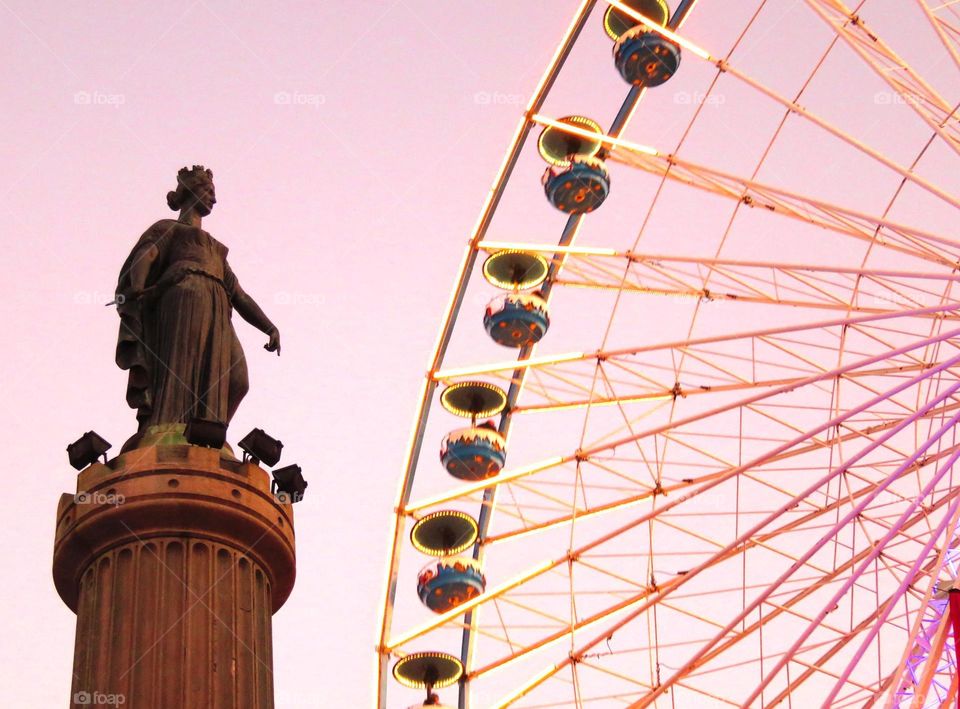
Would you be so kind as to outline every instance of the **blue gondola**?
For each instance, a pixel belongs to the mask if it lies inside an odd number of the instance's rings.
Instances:
[[[550,166],[544,174],[542,180],[547,198],[558,210],[571,214],[584,214],[592,211],[601,205],[608,195],[610,188],[610,179],[604,162],[599,158],[583,156],[572,156],[569,166]]]
[[[547,303],[538,292],[511,292],[494,298],[487,306],[483,320],[485,328],[493,340],[501,345],[518,348],[533,344],[539,341],[547,331],[550,323]]]
[[[441,448],[441,461],[448,473],[461,480],[476,481],[492,477],[501,471],[505,463],[505,440],[492,423],[487,422],[477,426],[455,430],[447,435]]]
[[[418,577],[417,592],[423,604],[436,613],[443,613],[456,607],[482,593],[486,584],[479,562],[469,557],[443,557],[431,562],[422,569]]]
[[[652,87],[662,85],[674,75],[679,67],[681,55],[680,46],[644,25],[640,24],[624,33],[614,45],[614,56],[617,69],[625,81],[633,85]]]

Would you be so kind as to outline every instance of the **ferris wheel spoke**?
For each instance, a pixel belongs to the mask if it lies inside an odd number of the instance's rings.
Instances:
[[[716,656],[743,638],[748,637],[762,626],[771,622],[781,613],[790,611],[792,606],[816,591],[818,584],[812,583],[812,579],[803,579],[801,590],[790,599],[775,605],[770,613],[763,615],[761,619],[743,630],[738,635],[727,642],[724,646],[714,651],[707,660]],[[869,548],[863,550],[855,557],[832,572],[824,576],[818,575],[817,580],[821,583],[844,573],[858,560],[863,558],[870,551]],[[930,510],[915,513],[913,518],[907,521],[904,526],[908,528],[917,522],[926,518]],[[939,500],[933,505],[934,509],[944,504],[945,500]],[[693,687],[688,684],[684,685],[681,681],[677,680],[679,686]],[[835,646],[829,654],[835,653],[839,648]],[[660,607],[670,607],[670,604],[662,603]],[[847,642],[850,638],[846,636],[842,643]],[[843,634],[841,630],[835,629],[838,634]],[[695,593],[693,599],[701,596]],[[867,625],[866,620],[860,627]],[[798,617],[807,617],[800,613]],[[681,594],[674,594],[676,598]],[[816,668],[811,666],[811,671]]]
[[[617,512],[654,499],[658,493],[651,487],[641,493],[578,510],[575,514],[566,514],[514,529],[501,529],[487,536],[482,542],[487,545],[500,543],[554,527],[571,523],[575,519],[583,521],[598,515]],[[858,499],[873,487],[873,480],[863,478],[864,487],[846,497],[836,499],[825,505],[815,506],[805,498],[796,500],[797,504],[808,505],[813,508],[813,512],[789,523],[782,531],[786,531],[810,524],[819,515],[838,509],[852,499]],[[688,492],[697,484],[711,481],[728,474],[729,469],[673,485],[663,485],[661,494],[666,495]],[[959,446],[952,446],[944,450],[926,457],[920,467],[932,464],[957,450]],[[773,459],[778,462],[822,448],[819,444],[782,454]],[[744,472],[743,476],[749,478],[758,484],[775,490],[781,494],[789,496],[787,492],[757,477],[757,473],[751,474]],[[867,436],[863,431],[845,435],[848,440]],[[896,422],[891,422],[880,430],[889,430]],[[949,408],[954,411],[959,405],[953,404]],[[848,475],[853,475],[851,467],[846,470]],[[881,469],[877,468],[879,474],[886,475]],[[940,412],[929,414],[935,417]],[[836,443],[834,438],[830,443]]]
[[[671,353],[683,348],[690,350],[723,344],[727,346],[739,343],[749,346],[752,341],[763,339],[769,341],[774,338],[786,342],[796,342],[801,335],[813,331],[838,331],[834,335],[847,328],[881,328],[885,321],[893,319],[908,325],[916,318],[936,317],[956,314],[959,306],[949,303],[893,313],[871,314],[789,326],[780,326],[747,331],[739,331],[715,336],[590,352],[576,352],[542,356],[519,361],[515,360],[462,367],[453,367],[435,370],[431,375],[432,380],[438,382],[450,382],[480,375],[501,376],[505,373],[512,377],[514,372],[534,368],[542,371],[552,367],[556,368],[586,362],[592,366],[597,360],[630,362],[629,358],[652,353],[662,353],[669,360]],[[897,335],[924,337],[921,333],[903,329],[895,330]],[[822,345],[811,342],[805,345],[811,348],[828,349]],[[725,355],[732,361],[743,357],[734,353]],[[930,336],[930,342],[938,342],[945,338]],[[890,357],[909,352],[917,348],[911,348]],[[591,371],[580,376],[592,377]],[[753,356],[748,356],[746,361],[753,361]],[[644,364],[644,368],[651,366],[649,362]],[[660,366],[654,361],[653,367]]]
[[[958,243],[952,239],[904,225],[770,185],[691,162],[672,154],[665,154],[654,148],[607,136],[602,136],[612,147],[609,159],[655,175],[733,200],[737,203],[794,219],[847,236],[873,243],[921,259],[954,267],[957,261]],[[597,135],[538,114],[534,121],[580,137]],[[925,187],[955,207],[960,208],[960,201],[930,184]],[[909,169],[896,164],[895,170],[908,182],[923,181]]]
[[[870,29],[862,18],[839,0],[806,0],[808,6],[844,40],[848,46],[920,116],[923,121],[939,135],[954,152],[960,154],[960,135],[955,116],[958,106],[953,107],[929,84],[921,77],[889,46]]]
[[[925,576],[929,577],[931,584],[935,582],[949,544],[944,544],[934,559],[927,563],[923,570],[919,570],[919,565],[941,537],[952,538],[956,532],[957,524],[958,501],[956,492],[952,492],[940,500],[941,504],[948,500],[952,503],[950,509],[937,529],[931,530],[919,558],[910,565],[910,569],[903,577],[898,587],[885,603],[878,608],[879,612],[869,624],[861,625],[860,630],[865,635],[858,650],[847,663],[845,669],[838,677],[828,701],[837,696],[845,684],[849,682],[850,675],[857,666],[867,650],[872,644],[881,626],[888,621],[888,617],[897,601],[913,585],[917,585]],[[921,542],[916,539],[916,546],[921,546]],[[906,562],[902,562],[903,567],[907,566]],[[933,657],[940,657],[937,652]],[[922,615],[923,609],[917,612]],[[924,688],[923,695],[927,692]]]
[[[919,504],[921,499],[929,495],[937,481],[948,473],[956,459],[960,456],[959,452],[953,455],[938,471],[922,492],[922,496],[909,505],[902,515],[897,526],[884,535],[880,542],[872,547],[870,552],[847,581],[832,597],[818,615],[816,621],[807,627],[794,642],[788,651],[763,678],[744,703],[744,706],[749,706],[783,667],[791,655],[796,651],[815,629],[817,621],[821,620],[849,589],[856,577],[866,568],[867,564],[881,552],[884,546],[895,536],[900,525]],[[912,566],[912,572],[906,575],[897,590],[898,595],[905,593],[909,582],[950,521],[955,519],[960,501],[960,497],[956,497],[951,502],[949,510],[935,531],[928,539],[917,559]],[[827,702],[833,700],[839,691],[841,682],[845,680],[853,669],[853,665],[849,665],[827,698]],[[859,660],[867,646],[867,641],[874,637],[878,628],[874,625],[868,633],[868,637],[862,642],[855,659]],[[957,421],[952,418],[951,425]]]
[[[712,643],[714,645],[722,639],[727,632],[737,625],[742,619],[746,617],[747,613],[758,605],[784,580],[782,576],[780,581],[771,585],[766,592],[753,601],[745,610],[738,615],[736,619],[728,625],[722,633],[716,637]],[[701,652],[685,664],[683,668],[674,675],[674,678],[678,678],[698,664],[706,650],[701,650]],[[867,502],[878,494],[879,488],[874,487],[869,495],[867,500],[858,504],[856,508],[846,515],[844,524],[852,518],[855,511],[864,508]],[[653,695],[647,699],[651,700],[663,692],[673,682],[669,679],[667,683],[661,684]],[[900,466],[894,474],[888,477],[884,484],[887,485],[900,473],[908,467],[906,464]],[[690,578],[692,574],[696,573],[705,566],[701,565],[694,570],[684,575],[684,582]],[[820,546],[830,539],[833,535],[829,533],[821,537]],[[810,558],[817,547],[816,544],[813,549],[807,551],[802,558]],[[942,436],[948,429],[947,426],[941,428],[938,436]],[[923,449],[920,450],[908,462],[917,458]],[[932,438],[924,446],[929,447],[934,442]],[[791,571],[799,568],[796,564],[790,566]],[[743,538],[741,535],[734,544],[741,542]],[[751,533],[759,528],[756,525],[751,531]],[[918,501],[915,501],[911,507],[916,507]],[[646,705],[649,701],[645,699],[642,705]],[[870,554],[875,553],[871,549]],[[658,592],[662,595],[664,591]],[[709,649],[709,644],[706,649]]]
[[[719,71],[732,76],[788,109],[792,113],[801,116],[850,146],[889,168],[906,179],[955,207],[960,207],[960,203],[950,194],[874,149],[812,112],[736,68],[729,61],[718,58],[705,49],[689,40],[670,31],[633,9],[616,0],[606,0],[609,4],[615,7],[624,14],[648,26],[650,30],[678,44],[695,56],[717,67]],[[611,145],[630,145],[625,141],[607,138],[604,140]],[[648,148],[641,149],[648,154],[656,154],[655,150]],[[564,129],[574,133],[574,129]]]
[[[527,415],[578,408],[643,404],[651,405],[683,399],[709,399],[740,391],[763,390],[807,383],[817,386],[828,379],[810,379],[829,371],[827,361],[817,362],[797,349],[811,347],[809,342],[786,342],[781,338],[755,337],[763,351],[788,355],[777,360],[760,356],[745,357],[727,352],[683,346],[674,349],[700,367],[688,367],[682,381],[677,381],[675,371],[660,357],[670,355],[669,350],[637,356],[621,351],[590,356],[604,364],[604,372],[614,369],[623,373],[625,377],[609,378],[609,388],[599,390],[586,384],[592,379],[595,363],[583,358],[577,367],[568,362],[555,366],[546,362],[535,369],[539,377],[538,384],[530,386],[522,400],[511,409],[512,415]],[[863,382],[874,378],[902,375],[929,367],[937,360],[925,362],[910,353],[895,356],[883,367],[854,369],[844,373],[843,377],[870,392],[876,390]],[[890,339],[877,337],[873,331],[850,327],[893,351]],[[755,379],[742,370],[762,368],[765,374],[781,375]],[[895,398],[891,403],[902,408],[913,408]],[[850,347],[848,356],[863,355]],[[636,370],[642,370],[648,374],[632,376]],[[662,371],[659,381],[650,375]],[[830,351],[824,347],[822,354],[826,356]],[[574,384],[579,378],[584,384]]]
[[[639,691],[647,691],[653,687],[651,685],[640,680],[635,676],[628,675],[622,672],[615,671],[598,663],[584,659],[573,666],[580,668],[586,668],[598,672],[627,684],[636,686],[643,689]],[[591,697],[592,702],[605,698],[603,697]],[[624,694],[612,695],[620,697],[629,696]],[[637,690],[632,693],[636,694]]]
[[[863,359],[823,372],[813,374],[798,382],[794,382],[691,416],[642,432],[639,436],[648,436],[695,422],[707,417],[761,402],[792,391],[801,386],[841,377],[852,371],[924,346],[927,342],[954,337],[956,333],[941,333],[941,334],[888,351],[883,354]],[[894,396],[918,381],[925,379],[939,372],[956,366],[958,360],[954,357],[925,369],[919,378],[911,378],[897,386],[887,390],[887,396]],[[610,450],[633,441],[638,436],[630,436],[579,450],[580,459],[587,458],[600,452]],[[863,411],[867,407],[862,404],[843,413],[838,422]],[[822,426],[818,426],[802,436],[801,440],[812,438],[824,430]],[[881,401],[875,398],[870,400],[873,405]]]
[[[720,264],[707,259],[699,260],[640,255],[627,257],[632,261],[626,277],[621,272],[614,278],[589,267],[596,258],[586,259],[579,263],[568,259],[562,276],[554,280],[555,286],[614,290],[645,295],[690,298],[711,302],[773,305],[868,313],[879,313],[919,307],[940,298],[941,294],[916,285],[884,279],[882,275],[866,272],[854,275],[843,274],[822,269],[775,265],[744,266],[735,262]],[[941,282],[958,280],[956,275],[936,275]],[[711,272],[710,288],[705,282],[707,269]],[[836,274],[849,277],[829,279]],[[859,288],[856,280],[865,282]]]
[[[809,524],[821,517],[825,517],[833,510],[859,499],[873,490],[873,485],[867,485],[851,496],[850,500],[843,499],[787,523],[776,529],[755,536],[741,547],[732,551],[727,548],[727,555],[722,559],[716,559],[715,564],[755,547],[768,550],[795,561],[796,556],[788,552],[781,551],[774,546],[773,542],[781,536],[786,536],[798,529],[812,529],[818,526]],[[754,624],[744,631],[744,637],[764,623],[769,622],[776,614],[790,609],[792,605],[816,590],[818,584],[812,584],[810,578],[800,579],[802,590],[791,599],[775,604],[776,611],[773,616],[767,615],[759,624]],[[854,563],[868,553],[869,548],[831,572],[807,561],[804,565],[817,573],[815,577],[819,583],[827,581],[845,572]],[[930,513],[943,504],[947,499],[941,499],[906,522],[901,530],[901,534],[918,522],[924,521]],[[721,547],[720,543],[694,531],[672,524],[662,516],[657,518],[658,523],[674,527],[693,537],[706,541],[712,547]],[[703,594],[695,592],[689,596],[695,601]],[[712,654],[717,654],[731,645],[729,643]],[[673,593],[674,598],[684,598],[682,594]],[[666,603],[661,601],[661,607],[671,607]]]
[[[817,583],[810,583],[790,598],[776,606],[714,650],[704,658],[705,663],[710,661],[742,639],[749,637],[761,627],[774,621],[782,613],[806,599],[817,591],[818,585],[835,580],[864,558],[869,553],[869,548],[865,548],[842,564],[829,574],[817,579]],[[837,631],[840,636],[836,642],[830,643],[828,649],[814,660],[803,664],[807,669],[797,677],[793,678],[785,689],[773,699],[765,702],[765,706],[775,706],[789,696],[792,692],[816,673],[821,671],[830,659],[845,648],[857,635],[873,625],[883,610],[893,605],[900,596],[891,596],[886,599],[872,612],[851,628],[849,632]],[[919,511],[903,526],[907,528],[926,518],[928,511]],[[935,505],[941,506],[946,502],[940,499]]]
[[[456,500],[473,500],[477,494],[491,487],[509,484],[515,480],[529,478],[546,471],[557,471],[562,478],[568,474],[561,471],[576,461],[576,453],[568,456],[550,459],[512,470],[480,482],[465,485],[431,497],[411,502],[405,508],[406,514],[415,515],[427,509],[438,507]],[[842,433],[779,453],[757,461],[755,466],[772,466],[797,457],[852,441],[870,438],[903,422],[905,416],[868,424],[859,428],[846,425],[847,433]],[[635,505],[656,495],[653,485],[645,486],[639,478],[628,475],[595,457],[583,463],[596,467],[632,484],[639,492],[607,503],[579,509],[575,514],[579,519]],[[563,515],[552,519],[537,522],[527,527],[491,534],[484,539],[484,544],[491,544],[520,535],[566,523],[571,519],[572,515]],[[733,468],[725,468],[672,483],[662,484],[662,493],[667,495],[689,491],[692,486],[715,480],[728,474]],[[945,415],[960,408],[960,403],[953,402],[933,409],[917,420],[931,420]],[[942,456],[943,452],[926,457],[925,464]],[[622,490],[629,491],[630,486]]]
[[[560,558],[524,573],[495,590],[487,592],[444,614],[422,627],[394,640],[390,646],[392,650],[460,616],[464,612],[492,599],[506,594],[516,588],[550,571],[554,571],[571,559],[596,548],[626,531],[637,527],[652,518],[653,514],[645,514],[633,519],[618,529],[603,535]],[[795,499],[806,498],[841,470],[836,469],[777,510],[767,516],[709,559],[655,591],[657,597],[661,598],[674,589],[687,583],[699,573],[738,548],[754,534],[793,506]],[[636,598],[623,601],[567,628],[563,628],[525,651],[528,652],[563,637],[574,629],[583,628],[643,600],[650,593],[646,590]],[[888,476],[885,482],[873,488],[867,498],[848,513],[843,522],[844,525],[905,470],[909,469],[926,449],[950,427],[948,423],[916,453]],[[922,414],[950,396],[960,387],[958,382],[952,389],[926,404]],[[849,466],[878,446],[880,442],[873,442],[843,465]],[[646,601],[637,609],[631,610],[621,623],[625,623],[643,612],[652,602]],[[685,500],[681,498],[656,511],[660,514]],[[802,560],[807,561],[819,546],[807,551]],[[821,538],[820,547],[834,535],[828,533]],[[474,672],[479,674],[493,668],[489,665]],[[796,562],[790,567],[795,570],[803,565]],[[892,436],[897,432],[897,428],[891,430],[885,435]],[[960,418],[959,412],[950,423]],[[898,428],[910,424],[909,419]],[[919,499],[912,503],[914,507],[919,503]],[[588,645],[584,651],[591,649],[593,645]],[[497,666],[509,660],[502,660]]]
[[[764,678],[742,705],[746,707],[751,705],[773,677],[790,661],[815,629],[822,628],[824,618],[853,585],[857,577],[865,571],[869,561],[879,553],[881,547],[869,546],[860,560],[857,568],[825,605],[818,615],[808,624],[806,629],[787,651],[782,654],[772,670],[765,673]],[[728,624],[723,631],[689,660],[670,678],[634,706],[641,707],[647,706],[680,678],[707,662],[707,655],[715,656],[730,645],[718,645],[748,614],[766,600],[770,594],[769,590],[755,599]],[[914,513],[918,503],[914,502],[903,514],[901,518],[902,523],[906,523],[910,515]],[[946,524],[947,519],[955,513],[960,497],[952,501],[949,513],[942,524]],[[907,582],[913,576],[907,574],[898,592],[897,598],[906,592]],[[924,554],[929,551],[935,540],[935,535],[928,543]],[[738,632],[725,642],[743,637],[742,632]],[[891,531],[886,537],[885,542],[894,536],[895,532]],[[945,466],[940,475],[945,474],[949,466]],[[777,587],[782,582],[782,578],[772,586]],[[917,566],[926,556],[922,556],[916,563]],[[820,590],[813,586],[811,590]]]
[[[619,608],[615,607],[613,608],[608,608],[593,617],[585,619],[584,621],[576,625],[576,629],[581,629],[592,623],[609,616]],[[563,628],[557,630],[553,635],[546,638],[541,642],[536,644],[525,652],[528,652],[543,646],[561,637],[569,632],[570,628]],[[620,609],[627,607],[630,602],[624,602],[620,604]],[[512,654],[510,659],[514,659],[519,655],[517,650]],[[487,670],[487,668],[481,668],[477,675],[478,676]],[[683,580],[688,577],[684,574]]]
[[[587,248],[566,250],[563,273],[552,282],[559,286],[622,290],[623,292],[694,298],[710,301],[778,305],[879,313],[914,309],[941,299],[945,285],[960,282],[959,273],[834,267],[817,265],[743,261],[715,258],[702,258]],[[483,242],[477,247],[494,252],[507,249],[544,254],[554,252],[556,247],[498,242]],[[957,319],[957,314],[937,315],[927,313],[919,317]]]
[[[609,440],[588,449],[538,462],[515,470],[502,473],[487,480],[466,485],[453,491],[408,504],[404,510],[408,514],[455,499],[466,497],[504,483],[555,470],[575,460],[587,460],[636,441],[668,432],[676,436],[684,426],[695,425],[702,420],[747,406],[757,406],[766,399],[777,400],[778,396],[798,388],[802,385],[844,376],[862,366],[884,359],[884,354],[797,381],[792,381],[780,387],[696,415],[644,430],[616,440]],[[955,359],[921,368],[919,374],[834,418],[829,422],[784,443],[756,458],[751,465],[756,466],[783,460],[783,454],[792,449],[801,451],[821,449],[863,436],[869,437],[903,422],[879,422],[856,428],[846,434],[836,436],[831,440],[818,440],[817,435],[831,427],[852,420],[886,398],[892,398],[912,385],[935,376],[940,372],[955,366]],[[652,495],[652,489],[641,490],[633,497],[597,509],[612,509],[627,504],[633,504]],[[714,481],[727,478],[742,467],[722,472],[713,464],[707,471],[715,474],[703,479]],[[694,482],[692,477],[680,484],[665,489],[681,490]],[[911,412],[904,420],[911,420],[919,414]],[[944,333],[936,337],[951,337],[952,333]],[[806,449],[801,445],[806,441],[812,441]],[[920,346],[915,343],[902,350]]]
[[[797,434],[805,429],[777,411],[787,414],[797,405],[792,405],[788,394],[794,390],[809,387],[822,393],[821,404],[818,408],[810,401],[802,408],[813,409],[828,413],[831,407],[829,390],[822,387],[822,383],[837,379],[857,384],[868,394],[878,394],[881,390],[869,383],[874,380],[881,381],[883,377],[905,377],[914,372],[922,371],[940,363],[929,362],[916,364],[894,364],[888,367],[870,368],[850,367],[838,375],[823,367],[815,370],[812,374],[753,382],[693,386],[686,388],[663,389],[657,398],[668,399],[707,397],[730,393],[758,391],[761,392],[716,408],[694,410],[687,406],[688,416],[665,427],[658,427],[638,432],[628,423],[594,440],[584,447],[592,453],[580,456],[585,460],[597,452],[633,442],[648,435],[676,436],[702,421],[706,421],[742,407],[776,425],[775,429]],[[565,402],[564,407],[576,404],[595,406],[610,403],[630,403],[651,395],[625,392],[611,399],[600,396],[592,401]],[[897,408],[906,412],[914,411],[915,406],[900,400],[900,396],[894,395],[888,400]],[[517,413],[548,410],[551,405],[518,405]],[[874,409],[871,414],[877,422],[893,414],[889,411]],[[611,440],[618,430],[627,429],[631,435]]]
[[[931,8],[925,0],[916,0],[941,42],[949,53],[957,69],[960,69],[960,34],[960,30],[945,18],[941,16],[948,4],[941,3],[935,8]]]
[[[749,207],[796,220],[846,236],[879,245],[897,252],[923,260],[953,267],[957,261],[958,244],[952,239],[858,211],[800,194],[771,185],[714,169],[685,160],[675,155],[650,154],[633,149],[629,146],[617,146],[624,149],[613,151],[610,159],[655,175],[730,199]],[[951,206],[960,207],[960,203],[951,201]]]

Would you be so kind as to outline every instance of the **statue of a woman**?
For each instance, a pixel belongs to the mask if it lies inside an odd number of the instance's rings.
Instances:
[[[185,423],[194,417],[229,423],[248,388],[248,372],[243,352],[231,321],[232,310],[270,338],[264,349],[280,354],[279,332],[253,299],[244,292],[227,262],[228,249],[200,227],[202,218],[210,213],[216,201],[212,172],[199,166],[179,170],[176,190],[167,194],[169,208],[180,211],[179,218],[159,220],[142,235],[121,269],[116,298],[121,321],[116,356],[117,365],[128,372],[127,403],[138,411],[139,437],[152,425]]]

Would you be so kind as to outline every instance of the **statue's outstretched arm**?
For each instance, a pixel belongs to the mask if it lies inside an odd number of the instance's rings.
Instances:
[[[267,351],[280,353],[280,341],[278,329],[270,320],[256,302],[243,290],[238,282],[234,278],[231,302],[237,313],[246,321],[268,336],[269,340],[265,347]]]

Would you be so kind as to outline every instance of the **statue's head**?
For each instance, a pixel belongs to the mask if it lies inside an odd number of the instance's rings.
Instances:
[[[178,171],[177,180],[177,187],[175,191],[168,192],[167,197],[168,206],[175,211],[192,208],[204,216],[208,215],[216,202],[212,171],[200,165],[195,165],[191,168],[184,167]]]

